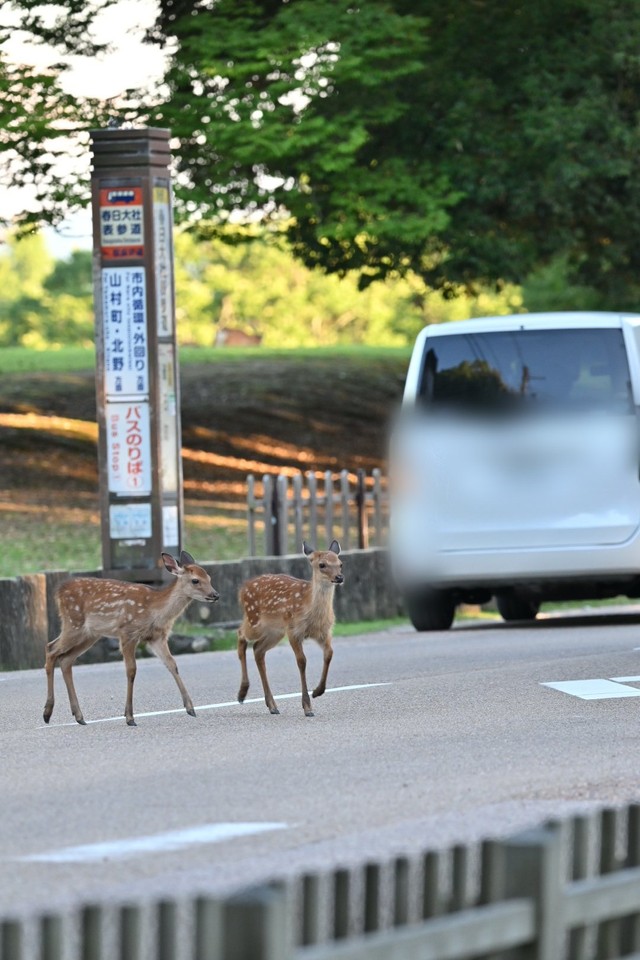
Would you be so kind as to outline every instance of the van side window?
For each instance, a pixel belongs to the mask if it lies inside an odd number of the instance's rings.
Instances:
[[[419,394],[421,403],[433,408],[477,414],[526,410],[600,410],[629,414],[632,410],[630,378],[622,331],[616,328],[504,331],[473,334],[449,334],[427,338],[421,385]]]

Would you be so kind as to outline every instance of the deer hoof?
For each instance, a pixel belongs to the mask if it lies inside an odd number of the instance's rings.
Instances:
[[[86,725],[86,721],[82,715],[78,716],[75,717],[75,718],[78,724],[82,725]]]
[[[269,707],[270,713],[274,715],[279,715],[280,712],[278,708],[274,706],[275,707]]]
[[[193,717],[196,717],[196,713],[194,708],[192,706],[191,708],[186,710],[187,714]]]
[[[132,717],[126,719],[127,725],[133,727],[137,726],[135,719]]]
[[[310,718],[314,717],[314,712],[312,711],[308,711],[310,712],[305,712],[305,717],[310,717]]]

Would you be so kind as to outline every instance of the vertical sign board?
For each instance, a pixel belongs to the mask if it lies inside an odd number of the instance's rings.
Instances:
[[[160,553],[181,550],[182,506],[182,476],[180,455],[179,392],[175,327],[172,230],[169,131],[154,129],[106,130],[92,132],[93,165],[92,178],[97,364],[96,388],[98,413],[103,562],[104,575],[153,581],[160,579]]]

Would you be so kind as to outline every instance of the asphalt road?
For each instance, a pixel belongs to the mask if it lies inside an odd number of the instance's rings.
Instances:
[[[46,691],[44,670],[0,674],[0,915],[58,908],[99,897],[112,899],[233,890],[267,878],[511,833],[554,815],[640,799],[640,610],[633,615],[553,618],[525,627],[491,623],[461,625],[446,633],[421,635],[408,628],[336,641],[327,695],[315,702],[315,718],[305,718],[300,703],[297,668],[291,651],[283,644],[267,656],[271,684],[282,713],[273,717],[266,709],[252,656],[248,662],[252,684],[245,705],[234,703],[240,676],[235,652],[182,656],[178,664],[198,711],[195,719],[184,714],[173,678],[157,660],[139,663],[134,703],[138,726],[130,729],[122,717],[126,684],[122,663],[76,667],[76,686],[88,726],[73,723],[61,674],[56,674],[56,707],[49,727],[41,721]],[[581,699],[574,692],[595,692],[588,686],[559,690],[544,683],[604,679],[607,699]],[[307,645],[310,682],[320,673],[320,650]]]

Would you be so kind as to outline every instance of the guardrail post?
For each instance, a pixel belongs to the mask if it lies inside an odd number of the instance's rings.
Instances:
[[[524,897],[533,898],[536,906],[536,940],[529,946],[524,948],[518,955],[520,960],[556,960],[563,955],[564,922],[563,911],[563,886],[561,872],[561,855],[560,826],[554,824],[524,832],[504,842],[505,859],[506,897],[510,899]]]
[[[288,479],[285,475],[281,474],[276,477],[274,489],[275,496],[274,501],[274,515],[276,519],[274,534],[275,548],[275,555],[282,556],[288,554],[288,542],[289,538],[288,523],[289,510],[288,497]]]
[[[224,903],[224,960],[288,960],[291,955],[291,942],[286,891],[282,885],[272,884],[252,888],[232,897]]]
[[[271,556],[275,554],[274,542],[275,538],[274,534],[275,528],[274,506],[275,486],[273,479],[270,475],[263,475],[263,493],[264,537],[264,547],[266,556]]]
[[[333,527],[334,491],[333,475],[330,471],[325,471],[324,476],[324,494],[325,516],[325,523],[327,543],[330,543],[334,536]]]
[[[118,921],[120,957],[129,960],[141,960],[141,911],[138,905],[125,905],[120,908]],[[202,960],[208,960],[203,955]]]
[[[640,804],[634,803],[629,806],[627,812],[627,836],[626,867],[635,867],[640,866]],[[624,955],[640,950],[640,915],[636,914],[625,921],[623,926],[621,950]]]
[[[62,960],[63,954],[63,924],[62,917],[58,915],[43,915],[40,921],[40,954],[41,960]]]
[[[318,545],[318,497],[317,478],[314,471],[307,472],[307,481],[309,493],[309,529],[310,543],[316,548]]]
[[[249,556],[252,557],[256,555],[256,539],[255,532],[256,510],[255,479],[251,474],[247,476],[247,510],[248,540]]]
[[[341,513],[342,535],[342,549],[348,550],[350,547],[350,498],[351,492],[350,487],[349,474],[347,470],[343,469],[340,474],[340,501]]]
[[[367,508],[366,497],[366,475],[363,469],[359,468],[357,472],[357,484],[355,497],[357,514],[358,546],[359,549],[366,549],[369,544],[369,538]]]
[[[11,920],[7,919],[0,922],[0,956],[5,960],[22,960],[23,956],[22,945],[23,947],[22,924],[17,920]]]
[[[97,905],[87,905],[82,910],[80,919],[81,923],[82,960],[102,960],[102,907]]]
[[[195,931],[195,942],[194,959],[199,960],[224,960],[223,941],[223,906],[220,901],[207,897],[199,897],[195,902],[194,909]]]
[[[320,876],[316,874],[306,874],[301,878],[302,918],[302,924],[300,944],[306,946],[318,944],[321,938],[321,914],[320,910],[321,896],[321,885]]]
[[[303,476],[300,472],[294,475],[292,482],[293,498],[294,536],[294,552],[298,552],[301,548],[303,537],[303,510],[304,506],[303,497]]]

